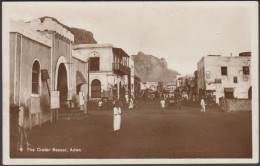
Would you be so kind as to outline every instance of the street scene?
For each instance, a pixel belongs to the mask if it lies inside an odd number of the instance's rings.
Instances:
[[[8,139],[11,159],[62,159],[66,158],[89,159],[246,159],[253,159],[253,129],[254,117],[257,110],[253,109],[255,85],[253,81],[258,75],[253,69],[253,63],[257,57],[252,40],[252,14],[250,5],[206,6],[196,4],[189,6],[173,3],[89,3],[65,3],[61,5],[54,3],[44,3],[6,4],[5,9],[10,14],[5,19],[9,21],[6,33],[9,48],[8,63],[10,76],[8,81],[9,91],[8,120],[10,135]]]
[[[65,158],[140,158],[225,158],[239,158],[243,157],[250,158],[252,155],[252,149],[251,112],[245,112],[229,113],[221,112],[214,108],[209,109],[205,114],[201,114],[199,107],[194,108],[185,106],[181,109],[177,109],[167,108],[165,113],[162,114],[160,108],[158,100],[139,103],[144,107],[132,110],[126,109],[122,111],[122,122],[119,136],[113,134],[113,112],[110,110],[91,110],[90,113],[79,120],[58,121],[53,124],[47,123],[28,132],[28,138],[31,144],[28,148],[36,150],[33,152],[29,149],[23,153],[16,151],[12,155],[17,158],[29,156],[32,158]],[[56,152],[61,149],[66,149],[66,152]],[[43,151],[50,148],[49,152]],[[243,122],[239,121],[243,117]]]

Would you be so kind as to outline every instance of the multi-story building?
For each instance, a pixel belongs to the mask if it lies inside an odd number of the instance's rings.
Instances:
[[[171,92],[175,92],[173,91],[175,90],[177,86],[175,82],[170,82],[172,83],[168,83],[165,85],[165,89]]]
[[[183,87],[188,85],[190,81],[194,78],[194,74],[188,74],[186,75],[176,75],[176,86],[179,87]]]
[[[103,97],[108,97],[109,99],[124,98],[127,91],[128,92],[131,86],[131,83],[129,83],[130,68],[129,67],[129,55],[125,51],[120,48],[116,48],[109,44],[80,44],[73,46],[73,52],[72,56],[76,58],[81,59],[89,64],[89,86],[90,86],[89,90],[90,100],[95,100],[99,99]]]
[[[250,98],[251,88],[251,77],[250,73],[251,65],[251,52],[245,52],[238,55],[240,56],[228,56],[212,55],[204,56],[197,64],[197,77],[198,93],[202,96],[210,94],[214,97],[217,103],[219,103],[219,97],[232,98]]]
[[[157,91],[158,86],[158,82],[148,82],[147,80],[146,84],[146,88],[149,89],[151,89],[153,91]]]

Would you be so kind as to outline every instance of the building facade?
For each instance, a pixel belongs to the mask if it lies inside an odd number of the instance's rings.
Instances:
[[[172,83],[168,83],[165,85],[165,89],[169,91],[174,92],[174,91],[177,87],[176,83],[174,82],[170,82]]]
[[[10,91],[10,103],[17,105],[23,105],[25,108],[26,127],[32,127],[38,125],[51,119],[50,108],[52,91],[59,91],[59,95],[60,111],[64,111],[68,106],[68,102],[73,102],[78,106],[85,105],[83,96],[86,94],[86,80],[83,75],[86,75],[86,64],[81,60],[72,57],[72,47],[74,40],[73,34],[57,22],[49,18],[42,19],[37,19],[26,23],[11,21],[10,26],[10,77]],[[79,91],[77,93],[77,86],[83,85]]]
[[[148,82],[148,81],[144,83],[141,83],[141,90],[144,90],[149,89],[153,91],[157,91],[158,87],[158,82]]]
[[[197,80],[198,92],[201,96],[208,95],[212,95],[216,102],[219,103],[219,97],[232,98],[249,98],[249,95],[251,87],[251,75],[250,71],[251,67],[251,52],[242,53],[237,56],[222,56],[218,55],[214,56],[215,55],[204,56],[197,64]]]
[[[73,45],[73,54],[72,56],[76,58],[81,59],[89,64],[89,92],[90,100],[98,100],[103,97],[107,97],[112,100],[115,99],[124,98],[126,94],[131,90],[131,84],[128,78],[131,78],[130,74],[129,61],[129,56],[120,48],[115,48],[109,44],[82,44],[78,45]]]

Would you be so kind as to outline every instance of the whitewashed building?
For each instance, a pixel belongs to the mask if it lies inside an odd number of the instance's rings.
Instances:
[[[141,90],[144,90],[149,89],[153,91],[157,91],[158,86],[158,82],[148,82],[148,81],[144,83],[141,83]]]
[[[197,69],[198,77],[197,81],[198,87],[198,94],[203,95],[212,94],[218,104],[220,97],[231,98],[250,98],[251,88],[251,75],[250,71],[251,67],[251,52],[245,52],[238,55],[240,56],[228,56],[212,55],[204,56],[197,64]]]
[[[89,92],[90,100],[97,100],[103,97],[108,97],[109,99],[125,97],[125,93],[127,92],[129,88],[128,75],[130,74],[129,61],[129,56],[120,48],[115,48],[110,44],[81,44],[77,45],[74,45],[73,48],[72,56],[85,62],[85,63],[89,63]]]
[[[174,82],[170,82],[172,83],[168,83],[165,85],[165,89],[170,91],[174,91],[177,87],[177,84]]]

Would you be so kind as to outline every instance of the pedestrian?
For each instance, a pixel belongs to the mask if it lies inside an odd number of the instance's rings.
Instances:
[[[119,132],[121,124],[121,109],[118,102],[117,101],[113,110],[114,112],[114,116],[113,123],[114,133],[117,135],[119,135]]]
[[[204,100],[204,96],[203,98],[202,96],[200,104],[201,106],[201,112],[205,112],[205,105],[206,105]]]
[[[21,153],[23,150],[23,144],[26,144],[26,148],[27,147],[31,145],[28,141],[26,132],[24,126],[24,107],[22,106],[20,106],[19,109],[18,125],[18,133],[19,131],[18,138],[18,142],[17,146],[18,144],[17,151],[18,149]]]
[[[160,102],[161,106],[161,110],[163,114],[165,110],[165,101],[163,97]]]
[[[133,109],[134,104],[133,101],[132,97],[130,98],[129,109]]]
[[[103,105],[102,100],[99,100],[98,105],[98,111],[100,111],[102,107],[102,103]]]
[[[116,103],[116,99],[115,100],[114,98],[112,103],[114,107]]]
[[[129,99],[129,98],[127,94],[125,96],[125,100],[128,105]]]
[[[179,110],[180,109],[182,108],[182,104],[181,95],[179,95],[177,101]]]

